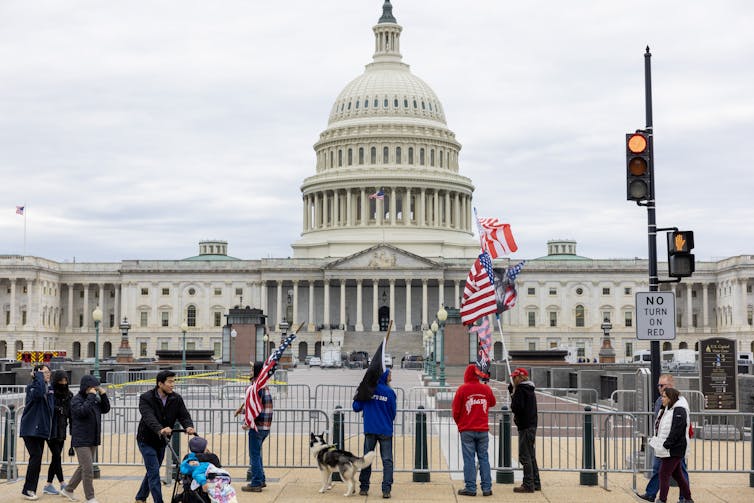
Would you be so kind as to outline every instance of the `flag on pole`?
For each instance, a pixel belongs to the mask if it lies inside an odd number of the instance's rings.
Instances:
[[[488,252],[492,259],[501,257],[517,251],[517,247],[509,224],[503,223],[496,218],[478,218],[480,234],[480,239],[482,243],[482,249]]]
[[[296,333],[291,333],[286,337],[278,348],[268,357],[263,366],[259,376],[254,376],[254,382],[246,389],[245,406],[245,412],[244,421],[245,425],[256,429],[256,425],[254,421],[261,412],[263,408],[259,394],[260,390],[265,387],[274,373],[277,364],[284,352],[296,337]]]
[[[369,195],[369,199],[385,200],[384,199],[384,192],[383,188],[380,188],[379,190],[374,193]]]
[[[25,206],[18,206],[17,204],[16,209],[16,214],[20,215],[24,215]]]
[[[523,268],[525,264],[525,260],[516,265],[508,268],[505,275],[503,295],[500,303],[502,311],[498,309],[498,312],[503,312],[508,310],[515,306],[517,299],[517,291],[515,283],[516,278]]]
[[[472,266],[467,278],[461,302],[461,317],[463,325],[470,325],[483,316],[496,313],[497,308],[491,259],[487,253],[482,252]]]
[[[387,346],[392,326],[392,320],[390,320],[386,334],[376,350],[360,384],[359,384],[353,400],[362,401],[371,400],[379,380],[383,373],[387,370],[384,355],[386,354]]]
[[[492,328],[488,317],[484,316],[480,325],[475,325],[470,328],[470,331],[475,332],[479,341],[479,354],[480,360],[484,361],[484,360],[488,361],[491,359],[489,355],[492,344]]]

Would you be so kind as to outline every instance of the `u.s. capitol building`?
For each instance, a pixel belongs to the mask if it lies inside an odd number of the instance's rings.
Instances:
[[[273,341],[282,320],[294,325],[306,321],[292,350],[298,358],[320,353],[323,344],[338,344],[343,351],[374,348],[389,319],[394,321],[393,353],[422,353],[422,334],[432,322],[440,305],[458,307],[468,271],[479,251],[472,209],[474,186],[459,167],[460,144],[446,122],[442,104],[430,86],[412,73],[401,57],[401,31],[387,1],[374,31],[375,43],[372,62],[340,92],[331,108],[328,124],[315,144],[315,172],[302,183],[301,239],[292,244],[293,258],[238,259],[230,255],[227,241],[210,240],[199,243],[199,254],[182,260],[126,260],[116,263],[61,263],[38,257],[1,255],[0,264],[0,357],[14,357],[17,350],[63,349],[75,358],[94,357],[95,331],[91,313],[99,305],[103,313],[99,357],[114,355],[120,342],[119,321],[125,317],[131,322],[130,341],[136,357],[152,357],[158,349],[180,349],[184,321],[189,327],[189,349],[212,349],[219,358],[222,352],[222,330],[229,308],[249,305],[265,312]],[[518,281],[518,304],[501,317],[510,349],[542,349],[570,346],[585,358],[596,358],[602,341],[604,318],[612,323],[611,334],[618,362],[649,346],[636,340],[634,296],[639,291],[648,291],[647,259],[591,259],[577,255],[575,240],[553,240],[547,243],[546,255],[529,260]],[[676,292],[677,338],[662,349],[693,348],[698,340],[715,335],[737,339],[739,351],[753,351],[754,256],[746,255],[710,262],[697,262],[695,275],[669,287]]]

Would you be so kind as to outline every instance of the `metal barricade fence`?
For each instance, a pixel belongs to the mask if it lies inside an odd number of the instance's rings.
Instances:
[[[292,409],[298,408],[307,409],[311,407],[311,390],[309,386],[304,384],[267,384],[276,407]],[[229,384],[223,385],[219,391],[219,398],[222,407],[238,407],[243,402],[248,384]]]
[[[336,406],[350,409],[358,385],[345,385],[319,384],[315,386],[314,400],[310,407],[325,410],[334,410]],[[397,408],[405,408],[405,393],[403,388],[397,387],[392,387],[396,394]]]
[[[538,400],[538,408],[541,410],[551,410],[555,411],[562,410],[577,410],[582,409],[584,405],[589,405],[595,410],[599,409],[599,396],[597,390],[590,388],[536,388]]]
[[[138,370],[134,371],[108,371],[105,376],[105,381],[110,384],[117,387],[129,383],[148,384],[155,385],[155,381],[157,374],[162,370]],[[170,369],[175,373],[177,378],[188,377],[202,376],[202,375],[226,378],[226,371],[194,370],[182,370]]]
[[[25,401],[26,385],[2,385],[0,388],[0,405],[8,405],[13,404],[17,407],[23,405]]]

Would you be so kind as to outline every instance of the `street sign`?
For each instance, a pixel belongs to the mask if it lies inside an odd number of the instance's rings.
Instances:
[[[636,313],[636,335],[638,340],[674,340],[676,335],[675,330],[675,297],[673,292],[637,292],[635,297]]]
[[[736,341],[732,339],[718,338],[699,340],[699,359],[701,363],[701,390],[705,399],[705,409],[730,410],[737,410],[737,380],[736,355]]]

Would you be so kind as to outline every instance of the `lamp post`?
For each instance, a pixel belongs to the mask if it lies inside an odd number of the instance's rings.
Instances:
[[[231,367],[232,373],[235,377],[235,363],[234,359],[233,350],[234,341],[237,336],[237,332],[233,327],[230,332],[230,353]]]
[[[432,331],[428,329],[423,332],[423,341],[425,354],[423,372],[424,376],[429,376],[429,364],[430,344],[432,337]]]
[[[600,327],[603,331],[603,344],[599,351],[599,359],[600,363],[615,363],[615,350],[612,348],[610,340],[610,333],[612,326],[610,319],[606,317]]]
[[[92,318],[95,324],[95,334],[94,365],[94,370],[93,375],[98,379],[100,378],[99,365],[99,325],[102,319],[102,310],[97,306],[92,313]]]
[[[444,333],[445,325],[448,315],[447,311],[445,310],[444,306],[441,306],[437,313],[437,318],[440,323],[441,345],[440,370],[440,386],[444,387],[446,383],[445,376],[445,357],[444,359],[445,348]]]
[[[266,332],[263,337],[264,346],[263,349],[263,356],[265,362],[267,359],[268,346],[269,336]]]
[[[430,326],[430,328],[433,334],[433,343],[432,366],[432,380],[435,381],[437,380],[437,374],[436,370],[437,364],[437,332],[439,328],[437,321],[435,319]]]
[[[182,332],[182,369],[185,374],[186,368],[186,333],[189,327],[185,321],[181,324],[180,328]]]
[[[121,344],[116,357],[116,361],[120,363],[128,363],[133,362],[133,353],[129,345],[128,337],[128,333],[132,325],[128,321],[125,316],[119,326],[121,333]]]

